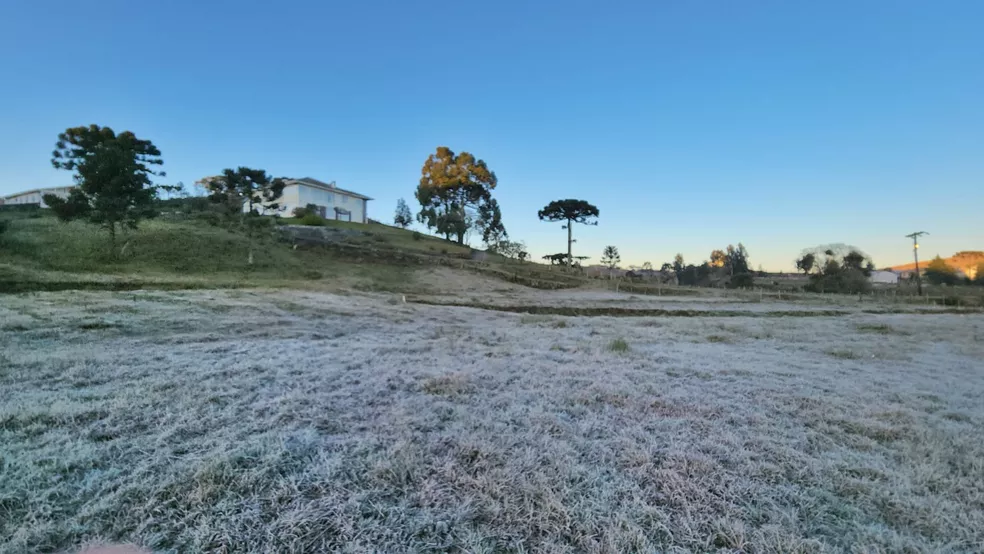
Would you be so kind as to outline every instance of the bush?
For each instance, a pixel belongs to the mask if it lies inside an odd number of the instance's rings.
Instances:
[[[299,224],[309,226],[326,226],[326,220],[319,215],[314,213],[308,212],[300,218]],[[303,208],[298,208],[298,210],[303,210]]]
[[[754,285],[754,276],[750,273],[739,273],[732,276],[728,284],[728,288],[752,288]]]
[[[415,241],[419,241],[422,240],[422,236],[420,232],[414,231],[412,235],[412,239]]]
[[[845,269],[829,270],[827,273],[815,274],[810,277],[810,283],[804,287],[806,291],[815,292],[819,292],[853,294],[867,292],[871,290],[871,285],[868,279],[861,270],[851,268]]]
[[[293,217],[299,219],[303,219],[309,215],[314,215],[320,217],[320,210],[318,206],[314,204],[309,203],[302,207],[298,207],[294,209],[292,213]]]
[[[218,226],[221,222],[221,218],[218,213],[212,212],[203,212],[195,215],[196,219],[203,221],[209,225],[214,226]]]
[[[7,220],[0,220],[0,235],[4,234],[7,231],[9,227],[9,221]]]

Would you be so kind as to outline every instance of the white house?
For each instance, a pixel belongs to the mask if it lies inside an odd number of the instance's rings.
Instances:
[[[888,270],[875,270],[877,271],[872,271],[869,277],[869,282],[873,284],[897,284],[900,279],[900,275],[894,271]]]
[[[321,216],[330,219],[364,223],[368,222],[367,202],[373,199],[364,195],[336,187],[335,182],[327,183],[308,177],[298,179],[291,179],[287,180],[282,196],[277,202],[282,209],[281,213],[289,217],[297,207],[305,207],[310,204],[316,206]]]
[[[67,198],[70,192],[75,187],[71,186],[63,187],[41,188],[17,193],[6,196],[0,199],[0,204],[7,205],[38,205],[43,208],[49,207],[44,203],[43,196],[47,194],[53,194],[63,198]]]

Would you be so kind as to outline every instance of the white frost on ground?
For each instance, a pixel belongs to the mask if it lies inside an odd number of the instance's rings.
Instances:
[[[761,317],[757,303],[744,305],[754,317],[635,318],[530,316],[465,308],[403,304],[395,298],[275,291],[70,293],[0,296],[0,552],[53,552],[96,539],[130,540],[162,552],[460,551],[615,552],[813,552],[984,551],[984,319],[978,315],[865,315],[834,317]],[[516,293],[548,304],[578,300],[567,293]],[[628,344],[626,353],[609,349],[617,338]]]

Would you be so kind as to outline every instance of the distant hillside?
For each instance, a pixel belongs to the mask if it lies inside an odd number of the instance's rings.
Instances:
[[[961,271],[966,274],[974,272],[979,264],[984,263],[984,251],[961,251],[948,258],[943,259],[949,266]],[[894,266],[890,269],[897,271],[914,271],[915,267],[915,262],[906,264]],[[935,256],[934,256],[923,259],[921,256],[920,266],[923,270],[926,266]]]

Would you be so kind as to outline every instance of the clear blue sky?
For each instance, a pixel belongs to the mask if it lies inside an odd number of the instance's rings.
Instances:
[[[802,248],[833,242],[857,244],[882,265],[907,262],[912,254],[904,234],[925,229],[924,255],[984,247],[984,1],[837,1],[435,2],[71,1],[10,0],[0,4],[0,193],[70,183],[70,174],[53,170],[48,160],[57,134],[67,127],[93,123],[129,130],[161,147],[169,181],[189,183],[230,166],[247,165],[290,177],[313,176],[371,196],[370,217],[388,221],[400,196],[412,204],[422,162],[440,144],[485,158],[499,178],[498,196],[511,237],[525,241],[536,256],[565,249],[565,234],[558,225],[537,221],[536,211],[552,199],[585,198],[600,207],[600,226],[576,229],[577,252],[598,259],[604,244],[618,245],[625,265],[650,261],[657,266],[681,251],[690,262],[708,257],[710,250],[743,240],[755,266],[786,270]]]

